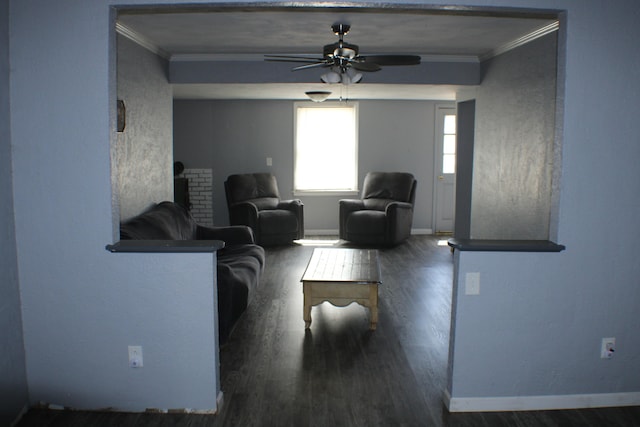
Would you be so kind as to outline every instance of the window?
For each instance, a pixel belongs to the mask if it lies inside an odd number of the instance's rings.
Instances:
[[[445,114],[444,117],[443,135],[442,164],[442,174],[455,174],[456,156],[456,114]]]
[[[357,165],[357,122],[358,118],[357,103],[332,102],[326,102],[319,104],[295,103],[295,115],[294,192],[299,193],[357,192],[357,178],[358,174]]]

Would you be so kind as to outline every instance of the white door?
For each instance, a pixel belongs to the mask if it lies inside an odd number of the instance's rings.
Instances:
[[[434,227],[434,233],[452,233],[454,229],[455,209],[456,137],[456,111],[455,106],[436,106],[435,141],[435,156]]]

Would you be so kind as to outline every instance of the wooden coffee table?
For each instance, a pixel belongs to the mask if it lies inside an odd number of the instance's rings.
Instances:
[[[305,323],[305,328],[309,328],[311,324],[311,307],[326,301],[336,306],[343,307],[355,302],[370,309],[370,329],[375,331],[378,320],[378,286],[381,282],[377,250],[322,248],[315,248],[302,279],[304,298],[303,316]]]

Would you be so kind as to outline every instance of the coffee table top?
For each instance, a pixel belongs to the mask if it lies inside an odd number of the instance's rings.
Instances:
[[[380,270],[377,250],[357,249],[325,248],[316,248],[313,252],[312,256],[301,280],[303,282],[317,281],[318,282],[335,282],[358,283],[370,284],[375,283],[381,283],[380,276]]]

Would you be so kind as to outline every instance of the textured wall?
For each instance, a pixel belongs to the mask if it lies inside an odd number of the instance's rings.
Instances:
[[[118,78],[117,87],[118,99],[124,100],[126,107],[126,126],[124,132],[118,134],[114,165],[117,172],[117,187],[120,210],[120,218],[124,220],[140,213],[151,204],[173,199],[172,115],[172,89],[167,83],[166,70],[167,62],[122,36],[118,36]]]
[[[2,276],[0,285],[0,425],[9,425],[17,416],[27,403],[27,392],[19,288],[17,267],[13,201],[13,186],[11,156],[11,139],[9,105],[9,40],[8,1],[0,0],[0,201],[0,269]]]
[[[483,81],[477,92],[476,109],[476,132],[474,146],[471,237],[478,239],[517,239],[544,240],[549,239],[549,218],[551,207],[551,184],[555,122],[556,76],[556,45],[557,35],[554,33],[483,63],[484,75]]]
[[[213,197],[214,223],[218,225],[229,224],[223,183],[227,176],[234,173],[269,171],[277,177],[282,198],[293,198],[293,101],[184,101],[174,101],[174,156],[191,168],[211,168],[213,172]],[[435,105],[443,102],[423,101],[359,101],[359,186],[367,171],[405,171],[415,174],[418,183],[413,227],[419,229],[431,229],[432,225]],[[307,230],[338,230],[338,204],[339,196],[299,196],[305,204],[305,226]],[[266,166],[266,157],[273,158],[273,167]]]

